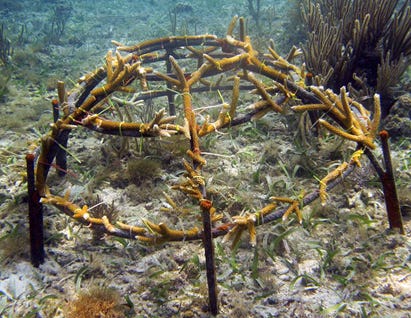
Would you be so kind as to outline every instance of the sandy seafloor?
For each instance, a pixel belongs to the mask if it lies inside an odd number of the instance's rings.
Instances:
[[[51,207],[45,207],[46,262],[37,269],[30,265],[24,159],[30,145],[36,144],[52,122],[50,100],[56,97],[55,80],[64,80],[68,86],[80,76],[102,64],[112,39],[129,44],[152,38],[171,35],[170,11],[178,2],[155,0],[151,1],[73,1],[65,31],[59,41],[48,43],[43,36],[50,25],[54,1],[33,1],[9,2],[13,10],[2,9],[2,20],[11,39],[17,41],[22,24],[26,27],[12,57],[13,67],[8,70],[2,67],[2,83],[10,75],[0,106],[0,317],[66,317],[78,295],[97,287],[113,288],[119,297],[118,317],[207,317],[207,293],[203,251],[201,242],[168,243],[160,246],[146,246],[135,241],[93,236],[92,232]],[[316,202],[303,209],[304,219],[301,226],[294,218],[258,227],[256,247],[251,247],[246,234],[235,251],[220,238],[215,240],[220,317],[411,317],[411,246],[410,189],[411,141],[405,138],[397,138],[392,144],[394,167],[404,213],[405,235],[389,232],[382,192],[373,170],[365,158],[362,167],[332,192],[325,207]],[[347,142],[338,149],[335,138],[325,139],[311,148],[301,149],[293,140],[292,119],[270,115],[259,121],[216,134],[202,141],[205,151],[219,155],[205,155],[208,163],[204,171],[209,190],[227,220],[243,211],[254,211],[264,205],[270,195],[298,195],[304,189],[314,189],[319,183],[305,172],[312,168],[320,177],[346,157],[345,149],[353,149]],[[140,225],[143,218],[165,223],[172,227],[200,225],[195,206],[190,213],[167,213],[159,210],[167,205],[162,192],[166,192],[183,206],[190,206],[191,201],[170,189],[182,173],[181,154],[186,144],[180,139],[148,141],[138,145],[131,141],[124,155],[117,157],[111,153],[119,141],[84,131],[75,131],[69,141],[70,151],[76,155],[69,158],[69,175],[62,180],[52,171],[49,182],[55,192],[71,188],[71,196],[80,204],[91,197],[116,206],[119,221]],[[233,14],[247,15],[246,1],[194,1],[178,16],[176,33],[210,33],[222,36]],[[274,22],[262,32],[280,42],[284,36],[283,18],[287,1],[272,1]],[[155,159],[157,169],[153,175],[131,177],[127,170],[128,161],[141,158]],[[220,101],[216,94],[197,97],[196,103],[204,106]],[[240,102],[247,103],[247,93],[242,93]]]

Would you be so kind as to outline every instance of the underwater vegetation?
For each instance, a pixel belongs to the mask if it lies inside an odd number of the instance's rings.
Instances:
[[[358,99],[370,98],[375,92],[381,94],[382,116],[387,116],[395,98],[401,78],[411,63],[411,24],[410,1],[405,1],[400,6],[400,1],[347,1],[303,1],[301,6],[304,23],[308,28],[308,36],[307,45],[303,47],[304,51],[304,59],[307,64],[307,70],[316,75],[321,75],[320,80],[316,82],[337,91],[342,86],[349,87],[351,94]]]
[[[67,23],[70,18],[72,14],[73,8],[72,4],[68,1],[57,1],[53,8],[50,16],[49,25],[49,29],[47,29],[45,37],[50,43],[58,43],[65,32]]]
[[[3,72],[0,76],[0,101],[2,101],[6,96],[8,92],[8,84],[11,78],[11,73],[7,74],[7,72]]]
[[[8,38],[6,34],[4,25],[2,23],[0,30],[0,61],[3,65],[7,65],[9,62],[10,58],[13,53],[13,48],[12,48],[10,39]]]
[[[120,294],[116,290],[105,287],[96,286],[85,291],[81,291],[76,299],[67,304],[67,318],[84,318],[97,317],[118,318],[125,317],[125,312],[124,307],[121,302]]]
[[[294,212],[300,224],[303,220],[300,207],[307,205],[319,197],[323,205],[327,204],[328,192],[339,183],[357,167],[361,166],[361,158],[365,153],[377,171],[384,188],[390,227],[404,233],[390,162],[387,132],[381,132],[386,171],[378,162],[372,151],[377,147],[375,141],[379,130],[381,113],[380,96],[376,93],[373,97],[373,113],[350,97],[345,86],[341,86],[339,94],[319,86],[307,85],[306,71],[291,62],[301,53],[294,47],[284,59],[270,46],[269,53],[261,56],[254,50],[249,37],[245,34],[244,19],[239,19],[239,36],[235,36],[234,31],[238,18],[235,17],[229,26],[226,38],[218,38],[212,35],[177,36],[150,40],[130,46],[115,42],[117,51],[108,51],[104,66],[80,78],[78,87],[67,92],[63,81],[58,84],[59,99],[58,104],[63,116],[55,121],[49,134],[43,137],[35,173],[35,187],[42,204],[52,205],[77,220],[110,235],[139,240],[146,244],[157,244],[172,241],[203,240],[206,262],[210,312],[215,315],[218,311],[214,256],[213,237],[224,236],[223,242],[230,241],[236,246],[244,232],[248,233],[251,246],[255,246],[257,227],[280,218],[285,220]],[[321,112],[330,119],[322,117],[316,123],[333,134],[358,144],[349,159],[336,167],[320,180],[318,191],[307,193],[303,190],[297,197],[272,196],[262,208],[232,216],[230,220],[225,220],[224,216],[208,197],[205,179],[202,172],[207,163],[201,152],[201,137],[263,117],[271,112],[282,114],[290,99],[299,99],[291,108],[293,112]],[[79,206],[70,200],[70,189],[62,197],[52,193],[47,185],[47,177],[55,157],[61,175],[67,169],[65,157],[69,133],[80,127],[103,134],[124,137],[167,138],[173,135],[182,135],[190,141],[186,154],[187,159],[183,157],[184,178],[171,187],[196,201],[202,216],[202,231],[196,225],[188,229],[171,228],[163,222],[156,223],[144,218],[142,226],[110,221],[106,215],[98,216],[91,214],[88,205]],[[122,105],[141,106],[138,100],[168,95],[170,102],[177,96],[182,98],[181,122],[176,124],[177,112],[174,102],[169,104],[169,117],[164,109],[158,110],[148,122],[120,121],[104,114],[122,113],[121,118],[133,116],[120,110]],[[200,121],[196,115],[192,95],[201,91],[202,86],[209,90],[231,90],[230,102],[223,102],[216,117],[207,116]],[[128,172],[131,181],[140,184],[142,177],[156,177],[159,165],[145,159],[129,161]],[[252,86],[261,99],[245,107],[238,104],[241,85]],[[172,67],[173,73],[157,70],[145,65],[161,62]],[[152,81],[163,81],[168,89],[151,91],[148,84]],[[186,59],[197,60],[195,70],[188,71],[179,64]],[[112,97],[118,92],[135,94],[138,89],[142,90],[129,101]],[[165,196],[172,209],[183,209],[169,196]],[[233,74],[229,77],[222,77],[214,82],[216,76],[221,74]],[[271,85],[266,84],[260,77],[271,79]]]

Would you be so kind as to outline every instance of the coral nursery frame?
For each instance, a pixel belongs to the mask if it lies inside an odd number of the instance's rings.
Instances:
[[[219,236],[238,241],[243,232],[248,232],[252,246],[256,243],[256,227],[280,218],[284,218],[295,212],[300,222],[302,217],[300,209],[319,197],[324,205],[327,199],[327,192],[334,187],[359,165],[361,156],[365,153],[373,164],[383,182],[386,199],[390,226],[404,232],[399,207],[395,205],[395,185],[387,154],[386,171],[381,167],[372,152],[376,147],[375,139],[378,134],[380,115],[379,95],[375,94],[373,113],[349,97],[345,87],[341,87],[339,94],[315,85],[308,85],[310,78],[308,72],[292,63],[301,52],[294,47],[285,59],[277,54],[272,44],[268,48],[268,54],[262,54],[255,49],[245,31],[244,19],[235,17],[230,24],[225,39],[211,35],[177,36],[156,39],[129,46],[114,42],[117,47],[114,55],[110,50],[106,55],[105,65],[82,77],[71,91],[67,91],[63,82],[58,83],[58,101],[54,101],[54,122],[49,133],[42,138],[40,147],[35,153],[27,155],[28,171],[30,220],[33,264],[39,265],[45,256],[42,250],[42,219],[41,204],[51,205],[78,221],[107,234],[130,239],[136,239],[148,244],[155,244],[171,241],[203,240],[205,251],[211,313],[217,314],[217,307],[212,239]],[[208,198],[206,184],[202,169],[206,162],[202,155],[200,139],[206,135],[260,118],[271,112],[282,114],[291,99],[297,105],[290,108],[295,112],[309,112],[313,121],[331,132],[356,143],[357,147],[349,162],[345,162],[320,181],[318,190],[298,198],[275,197],[259,211],[243,213],[227,221]],[[166,138],[172,135],[184,135],[189,141],[186,158],[181,161],[186,171],[183,181],[171,187],[191,197],[197,202],[202,216],[203,228],[173,229],[164,223],[156,224],[147,219],[140,225],[131,225],[118,222],[112,225],[106,216],[94,217],[87,205],[79,206],[70,200],[70,191],[62,195],[55,194],[49,189],[47,179],[51,166],[57,166],[60,175],[66,172],[67,141],[71,131],[80,127],[100,133],[125,137],[151,137]],[[128,101],[131,106],[141,106],[137,101],[167,96],[169,117],[164,109],[157,111],[150,122],[128,122],[107,118],[106,113],[118,96],[125,93],[134,96]],[[193,104],[192,95],[200,92],[231,90],[231,102],[223,102],[217,118],[200,117]],[[239,105],[240,90],[250,90],[258,99],[250,105]],[[183,109],[176,109],[174,99],[176,93],[182,97]],[[155,90],[150,88],[151,83],[163,83],[164,89]],[[172,197],[167,197],[170,205],[176,207]],[[234,29],[239,24],[238,36],[234,36]],[[285,208],[277,207],[278,202],[285,204]],[[389,150],[383,133],[385,149]]]

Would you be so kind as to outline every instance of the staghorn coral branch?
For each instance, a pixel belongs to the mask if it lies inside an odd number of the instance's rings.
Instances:
[[[207,118],[201,127],[198,132],[198,136],[203,136],[217,130],[230,124],[235,115],[239,97],[239,88],[240,78],[237,76],[235,76],[234,79],[232,95],[232,100],[230,104],[224,103],[216,121],[212,123],[209,123]]]
[[[140,55],[145,54],[149,52],[154,51],[161,49],[172,49],[177,48],[183,46],[188,46],[205,45],[218,46],[217,39],[216,35],[200,35],[196,36],[173,36],[161,38],[145,41],[136,45],[128,46],[124,46],[117,42],[114,43],[119,51],[131,52]]]
[[[369,131],[370,137],[374,139],[376,137],[380,127],[381,113],[381,105],[380,98],[379,94],[374,94],[373,98],[374,100],[374,112],[373,117]]]
[[[372,149],[376,148],[374,141],[380,118],[380,101],[377,93],[374,97],[374,106],[375,110],[372,122],[369,114],[362,105],[351,100],[347,95],[345,87],[342,87],[340,91],[340,96],[338,96],[330,90],[322,91],[316,87],[310,87],[314,94],[321,100],[322,104],[309,104],[294,106],[291,108],[295,111],[306,111],[321,110],[338,122],[342,129],[330,123],[323,119],[319,119],[318,122],[327,129],[333,133],[346,139],[354,141]],[[359,115],[356,114],[351,107],[355,108]],[[370,122],[370,125],[364,123]]]
[[[185,75],[183,70],[178,64],[176,59],[172,56],[171,57],[170,55],[169,60],[174,70],[178,80],[178,85],[181,90],[185,89],[187,87],[187,83]]]
[[[141,235],[146,233],[147,231],[146,229],[141,227],[128,225],[124,223],[120,222],[116,222],[116,225],[122,230],[128,231],[130,233],[137,236],[137,235]],[[112,233],[114,232],[109,232]]]
[[[255,85],[257,90],[264,100],[270,105],[273,110],[279,113],[282,113],[283,109],[274,101],[268,93],[266,89],[263,85],[252,73],[248,72],[248,73],[244,75],[244,78],[249,81],[254,85]]]
[[[300,200],[296,200],[291,198],[285,197],[272,197],[269,199],[279,202],[285,203],[289,203],[290,205],[287,209],[282,217],[283,221],[285,221],[289,216],[292,212],[295,212],[297,216],[298,220],[301,225],[302,221],[302,214],[300,210],[300,204],[301,204]]]
[[[323,207],[326,203],[327,195],[327,185],[328,185],[330,181],[334,180],[343,175],[343,172],[347,170],[349,166],[348,163],[344,162],[341,165],[327,175],[327,176],[320,180],[320,187],[319,194]]]
[[[333,125],[322,119],[319,119],[319,123],[331,132],[343,138],[357,142],[363,144],[371,149],[375,149],[376,147],[372,139],[364,135],[355,135],[347,132]]]
[[[325,111],[329,109],[330,108],[326,105],[322,104],[307,104],[305,105],[300,105],[292,106],[291,109],[296,112],[301,112],[319,110],[323,110]]]
[[[236,245],[240,239],[242,234],[247,229],[250,237],[250,242],[251,246],[256,246],[256,230],[255,226],[256,220],[256,215],[247,212],[243,215],[233,216],[233,220],[234,225],[223,238],[223,243],[229,241],[227,240],[232,240],[232,248]]]
[[[179,241],[187,239],[189,239],[196,236],[197,235],[199,231],[196,227],[189,230],[183,231],[185,230],[173,230],[169,228],[166,224],[162,223],[156,224],[147,220],[143,220],[143,222],[149,229],[157,234],[161,235],[161,240],[164,241]]]

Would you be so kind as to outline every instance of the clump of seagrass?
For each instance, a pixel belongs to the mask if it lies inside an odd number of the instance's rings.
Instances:
[[[156,177],[159,176],[161,165],[159,161],[148,158],[136,159],[130,159],[127,164],[128,180],[132,183],[139,185],[148,180],[152,180]]]
[[[125,317],[125,307],[121,303],[121,297],[119,292],[112,288],[96,286],[80,292],[74,300],[69,301],[66,307],[66,318],[90,318],[94,317],[117,318]]]
[[[18,225],[13,228],[10,228],[8,232],[0,237],[0,263],[6,262],[10,262],[14,258],[19,257],[24,254],[28,253],[28,249],[29,239],[28,235],[27,230],[20,225]]]

